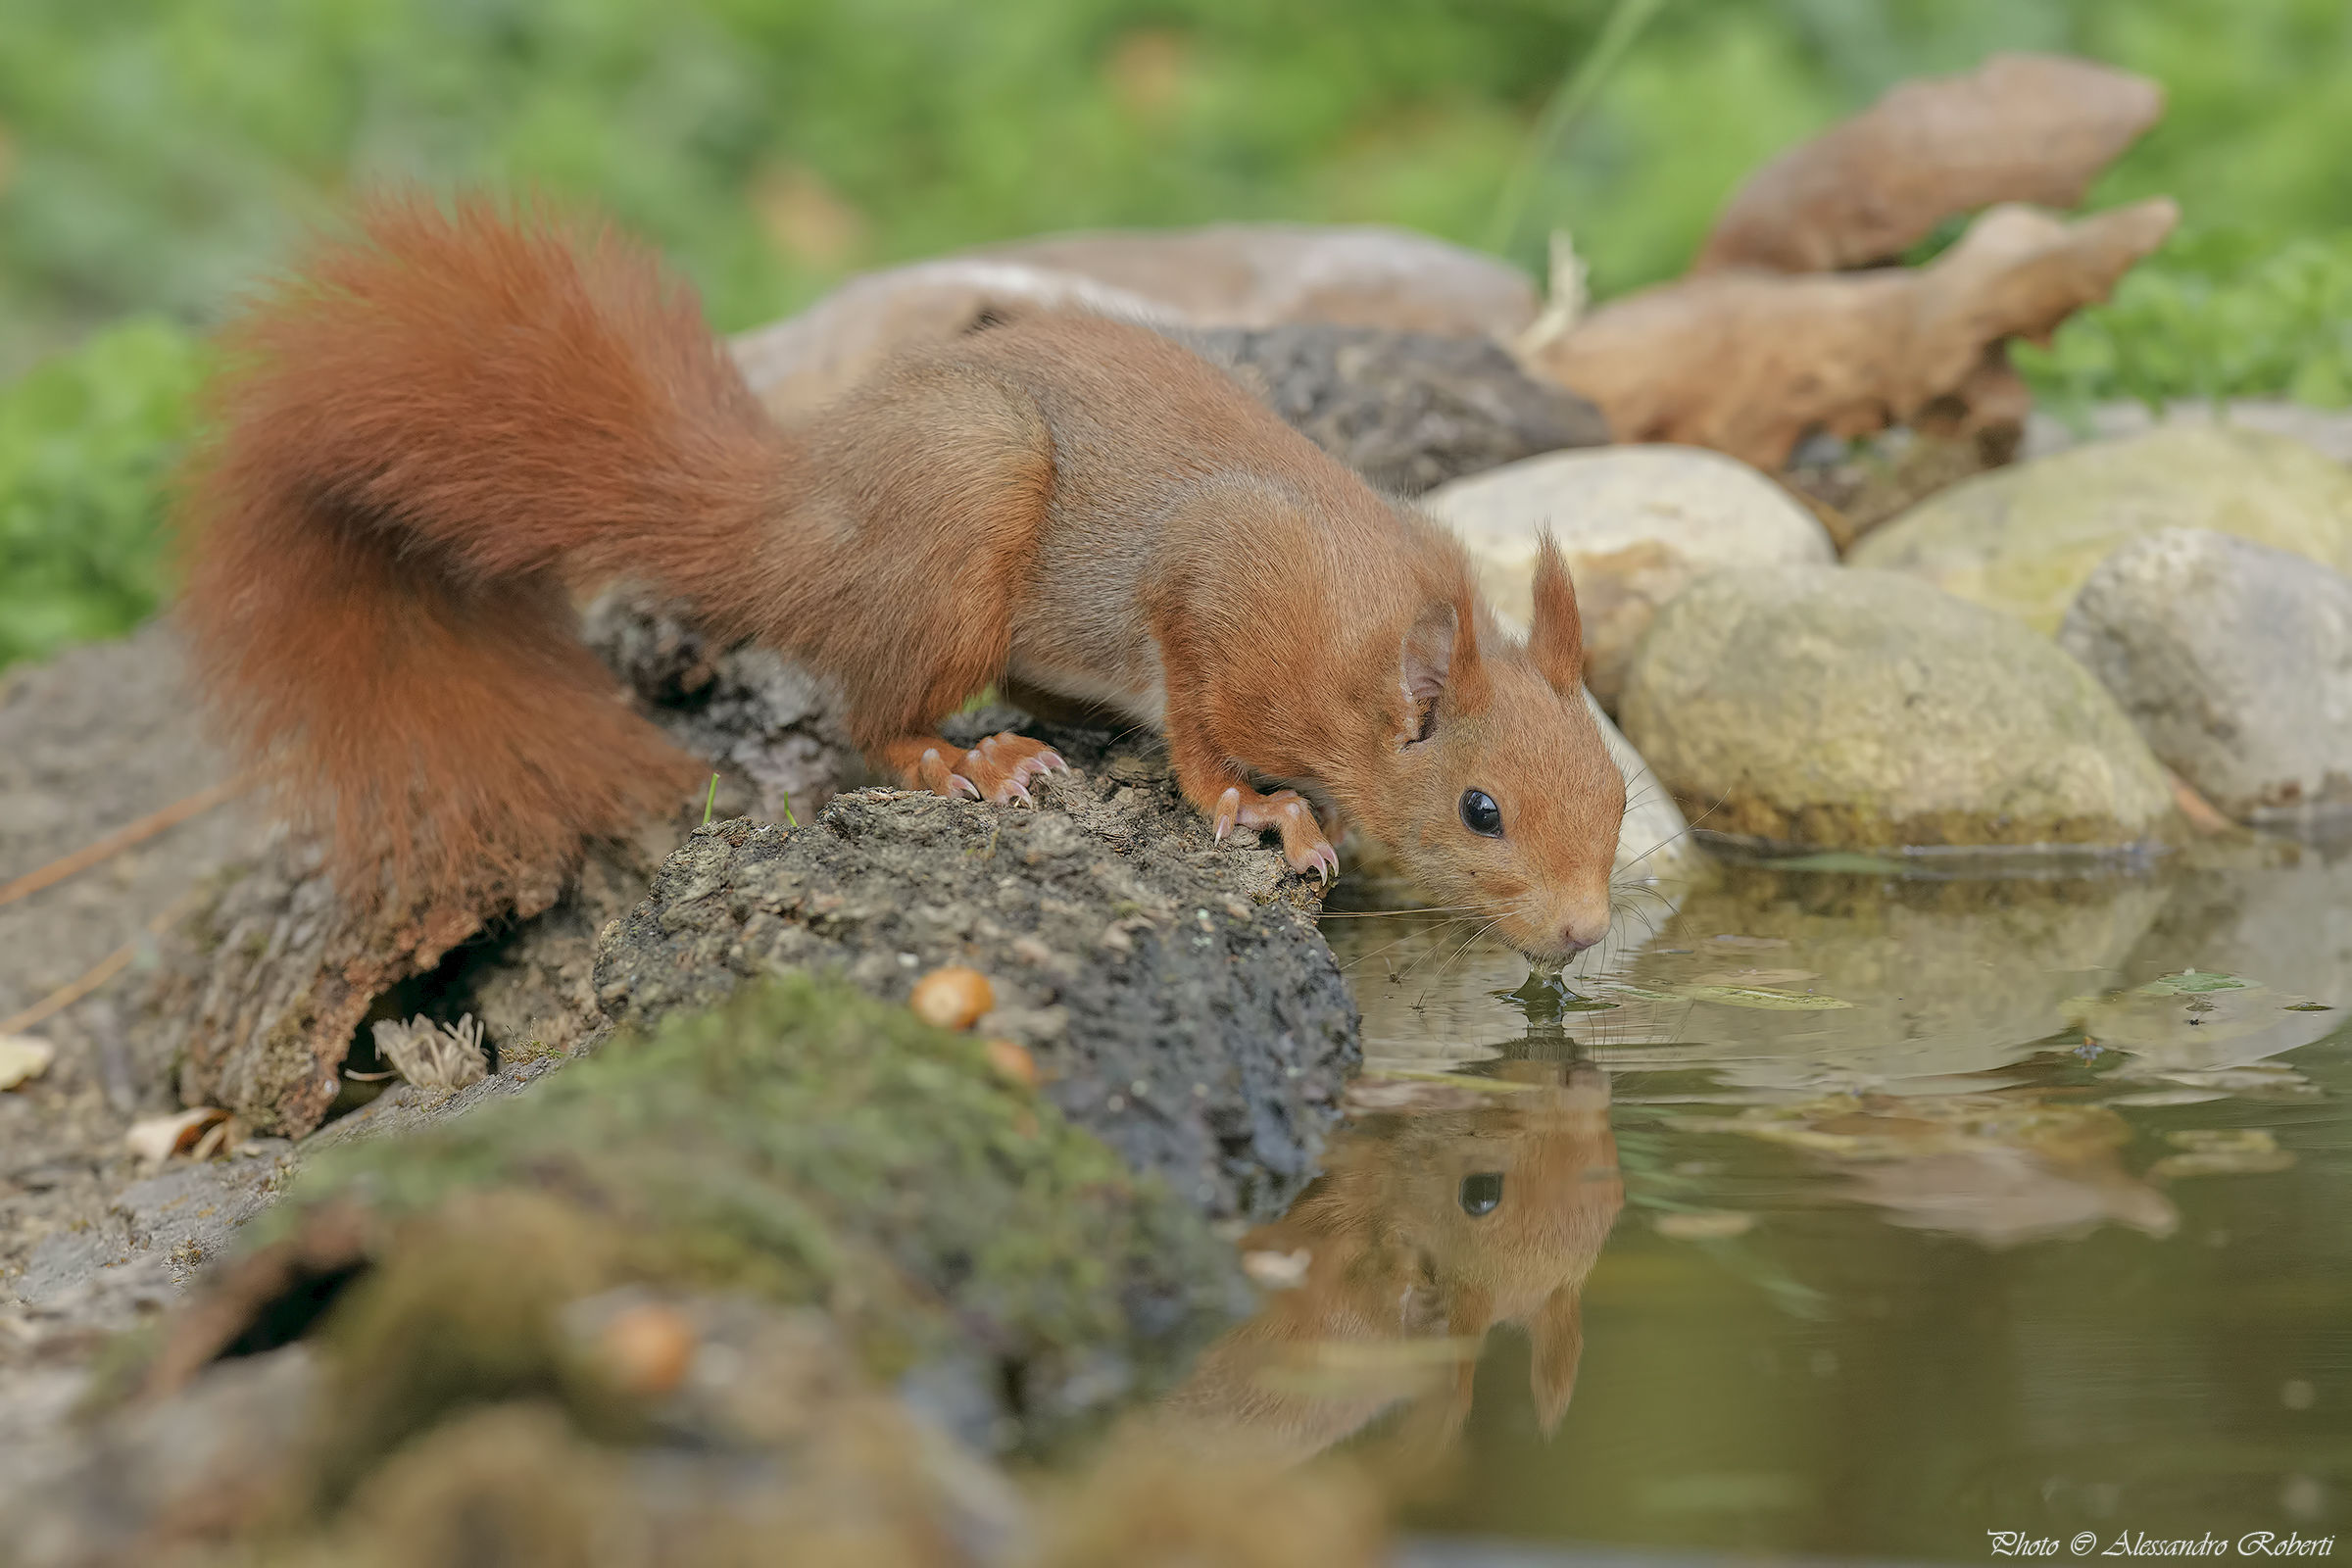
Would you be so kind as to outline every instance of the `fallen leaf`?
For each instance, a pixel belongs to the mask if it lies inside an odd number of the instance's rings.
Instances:
[[[213,1106],[200,1106],[176,1113],[143,1119],[132,1124],[124,1136],[125,1147],[134,1154],[151,1165],[159,1165],[174,1154],[195,1145],[211,1127],[227,1119],[227,1110]]]
[[[55,1059],[55,1047],[45,1040],[27,1035],[0,1035],[0,1091],[14,1089],[44,1074]]]

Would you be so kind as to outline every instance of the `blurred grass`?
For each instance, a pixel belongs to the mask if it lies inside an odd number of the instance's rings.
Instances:
[[[123,623],[154,601],[152,480],[169,461],[192,349],[162,349],[167,322],[199,333],[355,184],[390,178],[532,186],[599,207],[660,242],[700,283],[720,327],[744,327],[794,309],[855,270],[1044,229],[1251,218],[1393,221],[1505,252],[1533,270],[1555,223],[1572,228],[1602,296],[1675,273],[1739,177],[1910,74],[1966,69],[1996,48],[2067,49],[2158,76],[2172,97],[2168,119],[2100,183],[2093,205],[2169,192],[2203,238],[2157,261],[2031,366],[2040,384],[2069,398],[2277,391],[2339,401],[2348,382],[2341,318],[2352,206],[2340,149],[2352,145],[2352,9],[2339,0],[1664,0],[1558,141],[1526,158],[1544,109],[1602,35],[1612,0],[9,0],[0,32],[0,385],[52,354],[74,354],[0,396],[10,445],[44,458],[0,457],[1,662]],[[82,386],[94,412],[77,437],[60,430],[58,385]],[[132,316],[151,320],[137,353],[91,334]]]
[[[150,613],[161,592],[160,546],[165,478],[187,429],[193,394],[201,377],[200,345],[183,330],[158,320],[138,319],[102,331],[74,354],[50,361],[0,393],[0,666],[68,643],[122,633]]]

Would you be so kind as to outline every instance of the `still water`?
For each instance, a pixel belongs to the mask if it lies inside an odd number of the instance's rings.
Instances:
[[[2119,1538],[2352,1533],[2352,845],[2253,841],[2178,853],[2153,867],[1924,874],[1846,856],[1788,865],[1729,864],[1620,918],[1636,939],[1553,985],[1438,915],[1336,912],[1325,924],[1363,1007],[1368,1065],[1326,1175],[1288,1219],[1249,1239],[1251,1271],[1275,1289],[1266,1314],[1213,1350],[1187,1396],[1299,1454],[1343,1448],[1397,1478],[1415,1531],[1545,1541],[1985,1561],[1993,1530],[2109,1545]],[[1355,902],[1377,912],[1396,892],[1370,887]]]

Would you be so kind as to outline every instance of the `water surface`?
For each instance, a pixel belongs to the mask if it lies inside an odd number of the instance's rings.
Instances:
[[[1250,1238],[1252,1272],[1279,1286],[1266,1317],[1219,1347],[1186,1395],[1200,1413],[1271,1436],[1292,1454],[1344,1446],[1394,1475],[1419,1531],[1672,1547],[1985,1560],[1988,1530],[2059,1537],[2334,1534],[2352,1518],[2352,847],[2270,843],[2190,851],[2140,870],[2041,867],[2033,875],[1932,874],[1839,857],[1804,869],[1734,864],[1622,921],[1635,938],[1554,985],[1531,980],[1523,960],[1432,914],[1333,915],[1325,928],[1356,982],[1369,1062],[1328,1174],[1289,1219]]]

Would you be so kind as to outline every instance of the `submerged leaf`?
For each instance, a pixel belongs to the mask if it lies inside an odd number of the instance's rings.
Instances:
[[[1911,869],[1902,862],[1886,857],[1851,851],[1832,851],[1773,859],[1765,862],[1769,869],[1780,871],[1807,871],[1884,874],[1899,874]]]
[[[1849,1008],[1854,1004],[1833,997],[1815,993],[1800,993],[1746,986],[1693,984],[1678,988],[1681,995],[1692,1000],[1749,1008],[1773,1010],[1826,1010]]]
[[[2168,974],[2137,988],[2137,994],[2147,996],[2199,995],[2217,992],[2259,988],[2259,983],[2221,973],[2199,971],[2192,968],[2172,974]]]
[[[1619,982],[1605,982],[1603,988],[1632,998],[1636,1000],[1657,1004],[1669,1004],[1686,1000],[1676,994]]]

